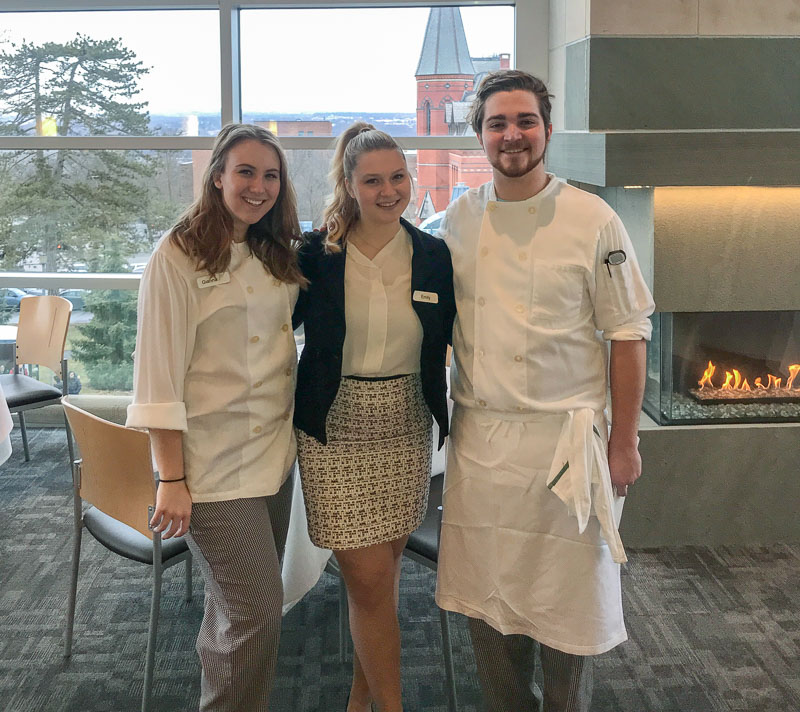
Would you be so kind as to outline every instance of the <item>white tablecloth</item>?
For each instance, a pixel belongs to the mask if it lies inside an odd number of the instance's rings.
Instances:
[[[3,394],[2,387],[0,387],[0,464],[6,461],[11,454],[10,435],[13,425],[10,412],[5,398]]]

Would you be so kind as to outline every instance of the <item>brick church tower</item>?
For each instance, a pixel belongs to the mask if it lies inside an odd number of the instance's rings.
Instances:
[[[454,7],[431,8],[416,74],[417,88],[417,135],[446,135],[450,133],[445,118],[446,105],[462,98],[464,94],[472,89],[475,70],[470,55],[459,9]],[[418,215],[423,218],[446,207],[450,198],[450,150],[418,150],[417,165],[418,187]]]
[[[464,135],[473,133],[465,121],[473,90],[485,72],[509,66],[509,54],[485,58],[471,58],[460,12],[457,7],[431,8],[416,74],[417,88],[417,135]],[[418,196],[417,217],[422,219],[445,209],[453,197],[469,187],[477,187],[491,178],[491,169],[481,151],[458,151],[419,149],[417,158]]]

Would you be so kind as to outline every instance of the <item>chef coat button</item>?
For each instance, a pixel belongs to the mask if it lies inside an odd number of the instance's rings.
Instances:
[[[519,411],[523,411],[525,410],[524,406],[517,406],[517,410]]]
[[[523,313],[525,310],[524,306],[521,304],[517,304],[515,307],[516,312],[521,313]]]
[[[249,294],[253,294],[254,290],[252,286],[248,286],[246,289],[247,293]]]
[[[486,247],[482,247],[481,250],[481,255],[484,256],[488,255],[489,251],[490,250]]]
[[[256,388],[258,388],[262,386],[263,384],[263,380],[258,380],[260,381],[255,382],[253,387]]]
[[[485,304],[485,299],[482,297],[481,296],[478,300],[479,307],[480,306],[484,306]]]
[[[528,208],[528,212],[531,214],[535,214],[536,212],[536,208],[532,206]]]
[[[280,280],[276,279],[273,279],[273,286],[278,287],[282,284],[281,283]]]
[[[293,369],[291,368],[287,368],[285,371],[285,375],[287,376],[291,376],[293,372]]]
[[[485,407],[486,406],[486,402],[483,400],[478,400],[479,404],[481,407]]]
[[[495,210],[497,206],[496,205],[495,203],[489,203],[487,206],[487,208],[490,212]]]
[[[286,412],[282,417],[282,418],[284,421],[288,421],[290,417],[290,413]]]
[[[253,433],[257,434],[261,432],[262,431],[262,427],[260,426],[255,426],[253,429]]]
[[[480,349],[479,352],[479,357],[483,358],[485,354],[484,350],[482,349]]]
[[[515,355],[514,358],[515,362],[522,362],[523,358],[521,355]]]
[[[524,261],[527,259],[527,253],[525,252],[520,252],[518,256],[519,258],[519,260]]]
[[[252,343],[256,343],[260,340],[259,336],[254,336],[250,338],[250,342]]]
[[[281,328],[283,332],[288,332],[289,328],[288,324],[283,324]]]

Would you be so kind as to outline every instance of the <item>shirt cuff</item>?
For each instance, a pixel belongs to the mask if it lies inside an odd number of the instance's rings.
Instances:
[[[130,404],[127,408],[127,414],[126,427],[188,431],[185,403],[179,402],[174,403]]]
[[[608,341],[633,341],[643,339],[650,341],[652,330],[652,325],[648,318],[642,321],[619,325],[612,328],[603,330],[603,338]]]

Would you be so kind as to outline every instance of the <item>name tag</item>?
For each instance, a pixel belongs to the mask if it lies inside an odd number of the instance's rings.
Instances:
[[[427,292],[419,290],[415,290],[412,295],[412,300],[414,301],[425,302],[434,304],[438,304],[438,294],[433,292]]]
[[[230,274],[226,270],[226,272],[219,274],[213,276],[209,274],[197,279],[197,284],[200,289],[216,286],[220,284],[225,284],[230,282]]]

